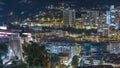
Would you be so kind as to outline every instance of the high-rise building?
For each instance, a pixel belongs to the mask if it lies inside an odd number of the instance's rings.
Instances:
[[[110,30],[113,29],[117,28],[116,27],[116,21],[115,23],[116,15],[115,16],[116,12],[114,5],[111,5],[110,10],[110,19],[109,26]]]
[[[74,22],[75,24],[75,10],[66,9],[64,10],[63,11],[63,20],[65,25],[70,25],[71,26]]]
[[[116,12],[113,4],[110,8],[110,11],[106,11],[106,24],[108,24],[110,26],[115,24],[115,12]]]
[[[100,17],[100,12],[95,10],[90,10],[88,11],[87,12],[87,16],[86,20],[87,18],[87,22],[92,28],[93,26],[94,25],[98,24],[100,18],[101,22],[102,21]]]
[[[108,24],[109,26],[110,22],[110,11],[106,11],[106,24]]]
[[[111,20],[110,24],[115,24],[115,17],[116,19],[115,15],[115,11],[116,12],[113,4],[110,8],[110,22]]]
[[[117,29],[119,29],[118,23],[116,23],[116,10],[113,4],[112,6],[111,4],[110,9],[109,11],[106,11],[106,23],[108,26],[108,34],[111,34],[112,32],[112,30]]]

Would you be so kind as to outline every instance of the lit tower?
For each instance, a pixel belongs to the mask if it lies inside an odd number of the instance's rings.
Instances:
[[[112,5],[111,4],[110,9],[109,11],[106,11],[106,23],[108,26],[108,33],[109,35],[112,31],[112,30],[117,28],[115,21],[116,15],[115,17],[116,11],[114,5]]]
[[[110,11],[106,11],[106,24],[110,25]]]
[[[115,15],[116,12],[113,4],[110,8],[110,20],[109,29],[111,30],[116,28],[115,20],[116,16]]]
[[[115,24],[115,12],[116,12],[113,4],[110,8],[110,19],[111,17],[110,22],[111,20],[110,24]]]
[[[106,24],[108,24],[110,26],[115,24],[115,9],[113,4],[112,6],[111,6],[109,11],[106,11]]]

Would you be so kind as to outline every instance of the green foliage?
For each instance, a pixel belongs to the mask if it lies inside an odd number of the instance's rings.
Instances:
[[[73,56],[71,64],[75,67],[77,67],[79,63],[78,64],[79,58],[76,54],[75,56]]]
[[[16,67],[18,68],[27,68],[27,64],[23,63],[21,63],[21,64]]]
[[[105,59],[101,58],[100,63],[100,65],[103,65],[104,64],[104,60]]]
[[[49,58],[52,66],[55,66],[59,64],[60,60],[59,56],[57,54],[51,53],[53,54],[49,54]]]
[[[47,51],[46,51],[44,46],[39,46],[39,44],[31,42],[33,43],[29,44],[26,43],[23,45],[24,55],[27,56],[26,60],[29,65],[32,66],[40,66],[45,67],[47,64],[48,55]]]
[[[2,58],[4,55],[5,57],[8,51],[8,46],[6,44],[2,43],[0,43],[0,64],[2,64]]]
[[[81,68],[82,67],[84,66],[84,62],[83,59],[81,59],[80,64]]]
[[[3,43],[3,45],[1,42],[0,47],[0,55],[6,55],[8,51],[8,46],[7,45]]]

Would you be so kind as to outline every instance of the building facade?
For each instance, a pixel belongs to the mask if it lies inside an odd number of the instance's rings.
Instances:
[[[75,10],[72,10],[67,9],[63,10],[63,20],[65,25],[71,25],[75,23]]]

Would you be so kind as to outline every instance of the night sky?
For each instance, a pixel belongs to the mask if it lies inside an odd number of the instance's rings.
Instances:
[[[63,2],[64,3],[74,3],[76,8],[84,7],[89,8],[98,6],[99,7],[104,7],[106,5],[111,6],[109,5],[114,5],[119,6],[120,4],[120,0],[0,0],[1,1],[0,4],[1,5],[3,6],[0,6],[1,10],[0,8],[0,20],[3,21],[9,18],[6,17],[10,17],[10,15],[20,18],[23,14],[24,15],[28,16],[28,14],[33,13],[35,13],[41,10],[42,10],[47,6],[51,4],[54,4],[52,5],[56,6]]]

